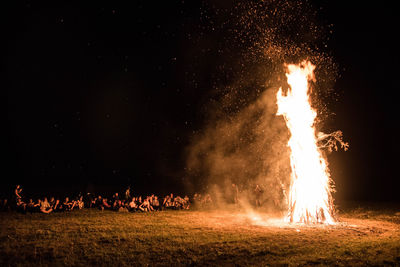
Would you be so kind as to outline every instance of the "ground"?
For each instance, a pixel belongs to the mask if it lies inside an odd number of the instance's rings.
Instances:
[[[68,213],[40,214],[22,214],[11,212],[0,212],[0,266],[30,265],[117,266],[155,265],[160,266],[198,265],[221,266],[288,266],[309,265],[344,266],[373,265],[400,266],[400,207],[380,207],[356,206],[338,212],[338,223],[332,226],[316,225],[308,226],[283,223],[263,213],[248,213],[244,211],[171,211],[148,213],[123,213],[85,209]]]

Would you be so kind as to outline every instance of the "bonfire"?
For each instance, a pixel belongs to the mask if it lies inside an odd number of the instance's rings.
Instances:
[[[339,143],[344,150],[347,150],[348,144],[342,141],[342,134],[340,130],[330,134],[318,133],[315,127],[315,121],[317,114],[316,110],[310,105],[309,90],[309,82],[315,80],[314,73],[315,66],[308,61],[304,61],[297,65],[293,64],[287,65],[287,81],[290,87],[285,95],[281,87],[277,94],[277,102],[278,108],[277,115],[283,115],[287,126],[291,134],[288,143],[290,150],[291,181],[288,199],[288,214],[286,220],[290,222],[305,223],[320,223],[335,224],[332,194],[333,187],[327,162],[322,150],[326,148],[331,151],[333,149],[337,150],[337,143]]]

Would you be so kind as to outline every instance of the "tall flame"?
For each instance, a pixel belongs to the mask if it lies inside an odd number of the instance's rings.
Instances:
[[[322,155],[317,145],[317,140],[315,126],[316,111],[311,107],[308,93],[309,81],[315,79],[313,72],[316,67],[306,60],[298,65],[291,64],[287,66],[288,70],[286,74],[288,83],[290,88],[285,96],[280,88],[277,94],[277,100],[278,108],[277,115],[283,115],[291,134],[288,144],[291,151],[290,157],[291,171],[291,182],[288,202],[289,206],[287,220],[291,222],[316,223],[324,223],[333,224],[332,210],[333,210],[330,185],[330,176],[326,161]]]

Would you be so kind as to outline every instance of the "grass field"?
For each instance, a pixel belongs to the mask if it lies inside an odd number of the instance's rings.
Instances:
[[[283,224],[265,215],[212,211],[171,211],[148,213],[121,213],[108,211],[88,210],[74,211],[69,213],[37,214],[0,213],[0,266],[38,265],[47,266],[71,265],[76,266],[141,266],[145,265],[175,266],[179,265],[240,266],[258,266],[279,265],[283,266],[302,265],[352,266],[357,265],[373,265],[400,266],[400,215],[395,209],[369,208],[354,208],[340,212],[340,222],[333,226],[307,226]]]

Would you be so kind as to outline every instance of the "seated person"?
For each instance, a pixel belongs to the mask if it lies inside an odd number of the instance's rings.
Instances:
[[[63,206],[63,210],[70,211],[73,209],[74,205],[74,203],[69,200],[69,197],[66,197],[63,203],[62,202]]]
[[[127,206],[126,205],[125,200],[121,200],[120,199],[119,204],[118,212],[128,212]]]
[[[53,197],[51,197],[49,203],[50,207],[54,210],[55,198]]]
[[[119,198],[119,194],[117,193],[115,193],[112,198],[113,198],[113,202],[121,200]]]
[[[184,200],[183,204],[183,208],[185,209],[189,209],[190,207],[190,200],[188,196],[186,195],[183,200]]]
[[[46,196],[43,201],[42,200],[40,206],[40,210],[42,213],[46,213],[47,214],[53,211],[51,207],[50,206],[49,202],[48,201]]]
[[[152,205],[151,204],[151,197],[147,197],[147,207],[148,211],[154,211],[154,209]]]
[[[90,203],[89,206],[91,208],[97,207],[97,197],[95,197],[91,199],[89,203]]]
[[[73,210],[73,209],[78,207],[78,201],[76,200],[71,200],[72,206],[71,205],[71,210]]]
[[[152,205],[154,209],[155,210],[159,211],[160,209],[160,204],[157,196],[154,196],[152,203]]]
[[[154,210],[150,204],[149,199],[149,197],[147,197],[139,207],[140,210],[145,211],[152,211]]]
[[[123,205],[120,204],[122,204],[121,200],[115,200],[113,203],[112,209],[116,211],[120,209],[119,208]]]
[[[175,197],[173,203],[174,203],[173,205],[175,209],[181,209],[182,207],[182,198],[180,196],[176,196],[178,197]]]
[[[26,208],[27,204],[22,201],[21,198],[18,198],[16,204],[16,210],[22,212],[26,212]]]
[[[136,198],[134,196],[132,199],[128,204],[128,210],[132,212],[137,210],[138,208],[138,206],[136,202]]]
[[[111,205],[109,203],[107,198],[103,198],[102,200],[102,204],[104,208],[109,209],[111,209]]]
[[[102,196],[99,195],[96,199],[95,197],[95,202],[94,206],[100,209],[100,210],[104,210],[103,200]]]
[[[82,195],[77,201],[77,206],[80,210],[84,208],[84,204],[83,197]]]
[[[55,202],[53,207],[53,211],[62,211],[62,205],[60,205],[60,200],[57,198]]]
[[[174,208],[173,207],[173,199],[171,199],[170,195],[167,195],[164,199],[163,203],[163,207],[166,209]]]

